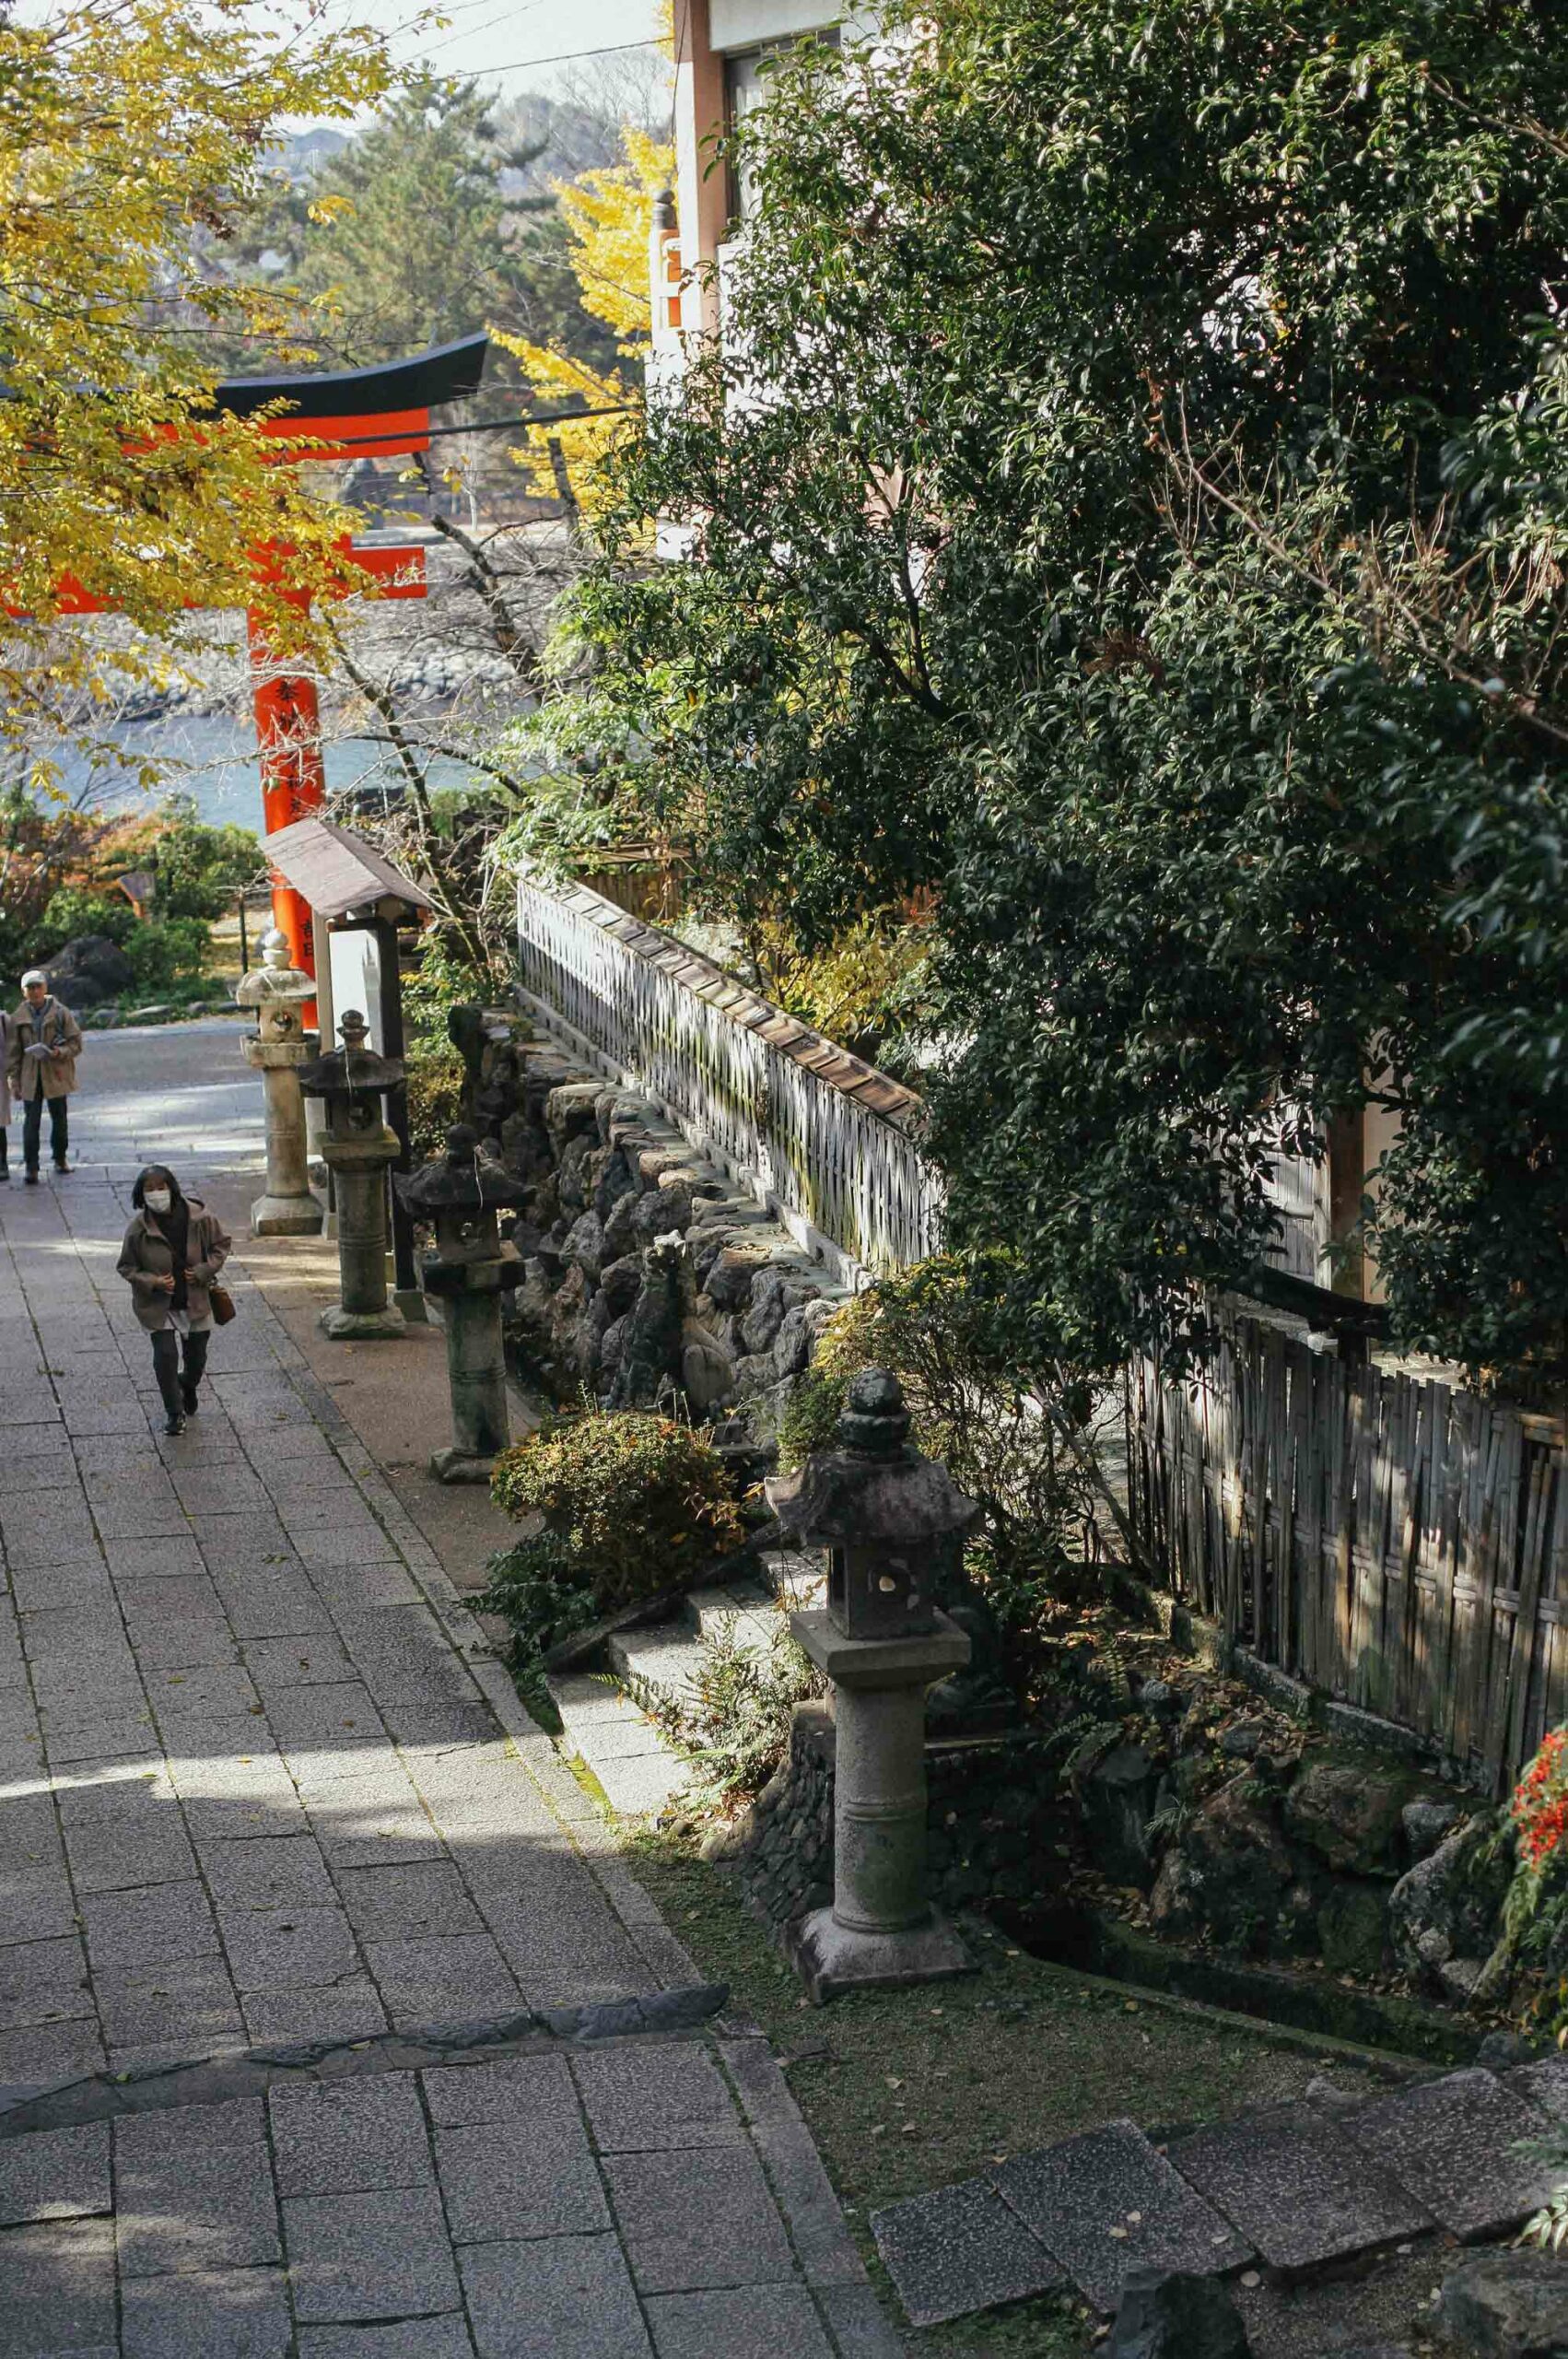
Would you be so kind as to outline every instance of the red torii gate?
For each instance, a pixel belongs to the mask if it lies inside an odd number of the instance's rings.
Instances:
[[[275,439],[309,438],[310,447],[285,454],[287,464],[345,458],[413,455],[429,449],[431,410],[478,392],[490,340],[481,333],[404,359],[357,370],[227,380],[215,388],[213,408],[241,417],[281,404],[284,407],[262,422],[262,434]],[[247,616],[266,834],[270,835],[320,810],[326,798],[318,697],[312,678],[273,670],[263,639],[260,614],[252,607]],[[380,581],[385,597],[421,598],[426,593],[423,546],[366,546],[350,544],[347,553],[357,567]],[[316,970],[309,906],[294,887],[274,877],[273,919],[289,940],[293,964],[314,977]],[[104,603],[67,583],[57,605],[62,616],[104,612]]]

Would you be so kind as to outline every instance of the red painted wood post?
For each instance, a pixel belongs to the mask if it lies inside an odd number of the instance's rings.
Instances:
[[[267,650],[261,616],[253,607],[247,613],[265,831],[269,835],[322,809],[326,791],[316,683],[307,675],[277,670]],[[273,920],[288,939],[292,965],[313,977],[317,971],[310,906],[294,887],[275,880],[272,888]],[[302,1022],[312,1027],[318,1019],[313,1001],[302,1010]]]

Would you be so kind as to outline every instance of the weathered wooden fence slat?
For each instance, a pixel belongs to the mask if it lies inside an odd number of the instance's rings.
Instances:
[[[1568,1715],[1568,1449],[1556,1425],[1438,1382],[1348,1367],[1267,1323],[1233,1314],[1207,1369],[1176,1379],[1143,1361],[1130,1381],[1132,1461],[1129,1493],[1138,1541],[1195,1610],[1218,1619],[1237,1642],[1329,1695],[1411,1729],[1492,1790],[1503,1790],[1529,1761],[1545,1730]]]

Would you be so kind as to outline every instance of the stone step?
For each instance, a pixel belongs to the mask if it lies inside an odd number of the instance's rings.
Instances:
[[[1520,2142],[1541,2138],[1551,2126],[1548,2114],[1483,2068],[1472,2068],[1393,2093],[1338,2117],[1340,2127],[1362,2152],[1390,2173],[1462,2242],[1479,2240],[1512,2230],[1550,2198],[1557,2175],[1538,2161],[1524,2159],[1515,2150]]]
[[[690,1693],[702,1661],[702,1648],[692,1628],[684,1621],[663,1623],[612,1634],[604,1648],[609,1667],[616,1676],[635,1687],[644,1684],[676,1698]]]
[[[1388,2171],[1348,2139],[1334,2121],[1305,2102],[1285,2104],[1202,2130],[1172,2145],[1167,2155],[1173,2167],[1235,2225],[1272,2269],[1289,2273],[1427,2233],[1435,2225],[1432,2215]]]
[[[685,1601],[685,1619],[690,1631],[702,1640],[718,1636],[728,1625],[740,1645],[766,1649],[779,1622],[771,1591],[758,1583],[735,1582],[725,1586],[690,1591]]]
[[[1257,2257],[1285,2276],[1432,2233],[1437,2225],[1465,2242],[1508,2234],[1549,2198],[1557,2174],[1518,2149],[1568,2118],[1568,2059],[1550,2058],[1499,2077],[1480,2068],[1459,2071],[1361,2103],[1289,2102],[1188,2135],[1163,2154],[1128,2120],[1017,2157],[979,2178],[885,2208],[871,2223],[879,2248],[914,2324],[934,2323],[1019,2297],[1035,2274],[1058,2265],[1102,2315],[1114,2313],[1127,2276],[1141,2269],[1218,2276]],[[1036,2245],[1038,2258],[1006,2229],[990,2198],[998,2194]]]
[[[1123,2119],[1000,2165],[988,2176],[1006,2201],[1073,2280],[1086,2299],[1105,2316],[1115,2313],[1127,2276],[1143,2269],[1199,2275],[1222,2274],[1253,2259],[1252,2246],[1197,2192],[1130,2120]]]
[[[825,1595],[827,1564],[825,1553],[819,1550],[779,1550],[768,1551],[758,1558],[758,1576],[779,1602],[793,1611],[822,1605]]]
[[[940,2325],[975,2312],[1061,2288],[1068,2281],[1052,2257],[985,2180],[973,2179],[908,2200],[872,2214],[870,2224],[882,2258],[913,2327]]]
[[[548,1682],[563,1722],[562,1748],[582,1759],[619,1815],[640,1816],[663,1808],[685,1783],[687,1767],[653,1722],[605,1680],[570,1673]]]

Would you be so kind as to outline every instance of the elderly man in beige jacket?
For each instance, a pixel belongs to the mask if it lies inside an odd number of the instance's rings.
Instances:
[[[76,1059],[82,1045],[82,1032],[74,1015],[50,992],[47,977],[36,968],[22,977],[23,1000],[9,1020],[6,1071],[12,1093],[22,1100],[25,1179],[29,1185],[38,1183],[42,1114],[46,1102],[50,1114],[51,1151],[54,1170],[63,1175],[68,1170],[67,1098],[76,1086]]]

